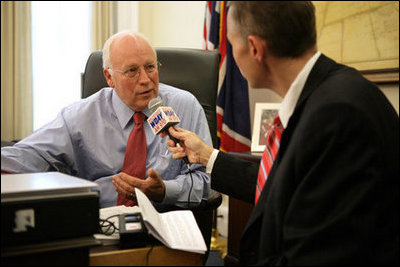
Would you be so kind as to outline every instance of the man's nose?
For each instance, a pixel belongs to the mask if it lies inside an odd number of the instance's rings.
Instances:
[[[141,68],[138,74],[139,75],[138,80],[141,83],[146,83],[150,82],[150,79],[147,72],[146,73],[145,69]]]

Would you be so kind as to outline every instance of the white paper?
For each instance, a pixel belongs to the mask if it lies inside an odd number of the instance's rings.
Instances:
[[[135,188],[136,197],[145,223],[147,228],[152,235],[163,243],[169,248],[199,253],[205,253],[207,249],[204,239],[191,210],[180,210],[163,213],[158,213],[155,209],[150,201],[145,194],[140,191],[139,189]]]
[[[177,211],[173,211],[160,214],[168,240],[171,248],[191,251],[195,252],[204,253],[207,249],[203,237],[195,219],[191,210],[179,210]]]

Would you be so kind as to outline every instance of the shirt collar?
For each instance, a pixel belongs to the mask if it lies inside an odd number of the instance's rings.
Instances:
[[[115,111],[115,113],[120,124],[122,129],[125,129],[130,121],[132,117],[135,112],[126,105],[121,99],[115,91],[113,88],[112,99],[112,104]],[[146,115],[146,119],[147,118],[151,115],[151,111],[150,111],[147,106],[142,112]]]
[[[311,71],[317,60],[321,54],[318,50],[308,61],[292,83],[289,89],[281,103],[281,106],[279,112],[279,116],[282,124],[284,128],[286,128],[289,120],[293,112],[308,77]]]

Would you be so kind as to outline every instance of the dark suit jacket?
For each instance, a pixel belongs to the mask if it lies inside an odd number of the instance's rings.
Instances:
[[[282,135],[280,149],[266,184],[248,222],[241,239],[241,263],[247,265],[296,265],[399,264],[399,122],[398,115],[388,101],[376,86],[365,79],[355,70],[336,63],[322,54],[310,73],[292,116]],[[228,154],[219,153],[211,174],[212,188],[231,196],[253,203],[258,169],[258,165],[230,157]]]

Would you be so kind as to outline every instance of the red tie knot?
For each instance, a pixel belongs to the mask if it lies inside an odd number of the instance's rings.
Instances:
[[[134,115],[133,114],[135,124],[143,124],[143,123],[145,119],[145,115],[141,112],[135,112]]]

